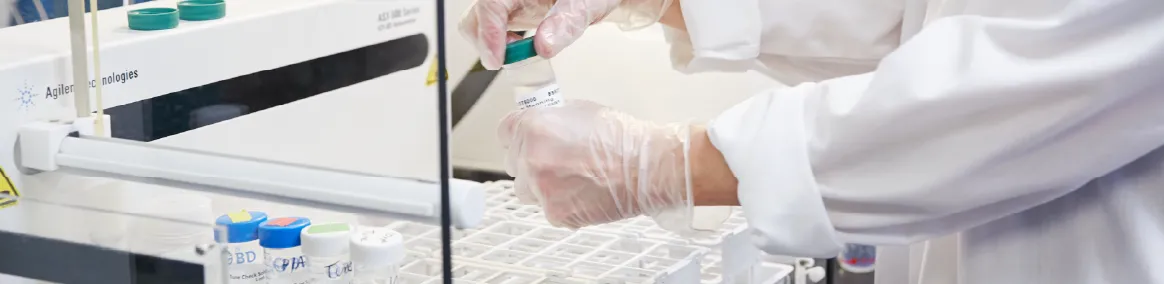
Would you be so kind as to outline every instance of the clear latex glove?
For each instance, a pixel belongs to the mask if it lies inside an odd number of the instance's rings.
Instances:
[[[629,115],[592,102],[572,100],[559,107],[527,109],[513,112],[502,120],[499,131],[503,146],[507,149],[506,169],[515,179],[515,193],[523,202],[540,204],[550,224],[561,227],[575,228],[612,222],[642,215],[653,216],[664,229],[679,230],[686,225],[692,208],[687,160],[689,129],[687,124],[662,125],[636,119]]]
[[[578,39],[587,27],[602,20],[618,23],[625,30],[640,28],[657,22],[673,0],[477,0],[460,22],[459,29],[462,35],[474,43],[482,58],[482,64],[488,69],[495,70],[500,68],[503,62],[505,44],[521,38],[511,30],[528,30],[536,28],[534,39],[538,54],[547,58],[555,56],[563,49]]]

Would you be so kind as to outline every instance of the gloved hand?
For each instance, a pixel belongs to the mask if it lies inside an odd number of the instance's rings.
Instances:
[[[683,229],[692,206],[688,198],[691,194],[687,167],[689,128],[686,124],[662,125],[636,119],[629,115],[592,102],[572,100],[559,107],[526,109],[513,112],[503,119],[499,129],[503,147],[507,149],[506,168],[510,175],[515,177],[515,193],[522,202],[540,204],[549,222],[555,226],[575,228],[611,222],[643,215],[670,220],[658,223],[665,228],[675,230]]]
[[[481,55],[483,64],[487,69],[494,70],[499,69],[503,62],[505,44],[520,39],[518,35],[508,31],[537,29],[534,38],[534,44],[539,55],[548,58],[552,57],[579,38],[587,27],[602,20],[616,22],[625,30],[644,27],[657,22],[673,0],[477,0],[462,19],[459,29],[466,38],[473,42]]]

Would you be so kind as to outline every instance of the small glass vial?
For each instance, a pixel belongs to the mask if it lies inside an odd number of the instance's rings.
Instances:
[[[346,223],[327,223],[307,226],[301,233],[302,250],[306,258],[312,284],[348,284],[352,283],[351,279],[352,265],[350,258],[350,250],[349,246],[351,234],[351,226]]]
[[[224,230],[216,230],[216,240],[226,243],[226,247],[228,251],[227,260],[228,284],[266,283],[266,270],[261,257],[262,249],[258,240],[258,226],[267,220],[267,215],[262,212],[244,210],[223,215],[216,219],[216,224],[226,229]]]
[[[507,45],[503,68],[506,69],[515,84],[515,99],[518,109],[524,109],[534,107],[547,107],[558,106],[564,104],[564,99],[561,95],[552,66],[548,60],[537,55],[532,37],[513,42]]]
[[[351,238],[351,255],[354,268],[355,284],[397,284],[398,269],[405,256],[402,237],[398,232],[385,228],[364,227],[359,229]]]
[[[301,231],[310,224],[310,219],[299,217],[285,217],[268,220],[260,225],[258,231],[260,244],[264,249],[264,261],[267,271],[268,284],[310,284],[310,275],[307,267],[306,258],[301,249]]]

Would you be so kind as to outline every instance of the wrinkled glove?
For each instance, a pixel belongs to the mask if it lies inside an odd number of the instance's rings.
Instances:
[[[464,36],[475,44],[482,58],[482,64],[488,69],[495,70],[501,68],[503,61],[505,44],[521,38],[510,30],[528,30],[536,28],[534,44],[539,55],[548,58],[552,57],[579,38],[588,26],[603,20],[617,23],[625,30],[640,28],[657,22],[673,0],[477,0],[461,20],[459,29]]]
[[[542,205],[547,220],[555,226],[575,228],[612,222],[642,215],[652,216],[663,228],[675,231],[685,229],[692,208],[687,159],[689,128],[687,124],[661,125],[637,119],[629,115],[589,101],[572,100],[559,107],[526,109],[511,113],[502,120],[499,131],[503,146],[507,149],[506,164],[507,172],[515,178],[515,193],[521,201]]]

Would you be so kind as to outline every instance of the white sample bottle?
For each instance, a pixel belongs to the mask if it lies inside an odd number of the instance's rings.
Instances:
[[[349,247],[351,232],[351,226],[346,223],[327,223],[310,225],[303,229],[301,233],[302,250],[305,255],[313,284],[351,284],[352,264],[350,258],[350,251]]]
[[[215,239],[220,243],[224,243],[228,251],[227,260],[228,284],[266,283],[266,270],[261,257],[262,248],[259,244],[257,231],[260,224],[267,220],[267,215],[262,212],[253,211],[249,212],[245,210],[223,215],[216,219],[216,223],[221,229],[215,231]]]
[[[385,228],[365,227],[360,229],[351,237],[351,256],[354,268],[355,284],[397,284],[398,269],[405,256],[402,237],[398,232]]]
[[[310,224],[310,219],[299,217],[283,217],[268,220],[260,225],[258,230],[259,242],[264,250],[264,263],[267,270],[266,274],[270,284],[310,284],[310,275],[304,254],[301,248],[301,231]]]
[[[564,104],[564,99],[561,95],[552,66],[548,60],[537,55],[532,36],[510,43],[506,46],[506,50],[503,67],[515,84],[515,99],[518,109],[524,109],[534,107],[547,107],[558,106]]]

